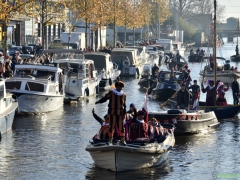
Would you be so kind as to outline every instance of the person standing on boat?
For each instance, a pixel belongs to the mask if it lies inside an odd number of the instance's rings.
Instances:
[[[190,99],[189,97],[190,95],[188,91],[185,86],[185,84],[181,84],[181,89],[178,91],[177,96],[177,108],[180,109],[185,109],[187,110],[189,103],[189,99]]]
[[[214,69],[214,60],[212,55],[211,53],[209,58],[210,64],[210,69],[211,67],[213,71]]]
[[[132,140],[136,140],[138,138],[147,138],[148,136],[148,125],[149,124],[145,123],[144,119],[145,113],[144,111],[139,110],[137,114],[137,116],[136,123],[132,123],[130,127],[130,139]]]
[[[201,89],[203,93],[207,93],[206,98],[206,106],[215,106],[216,104],[216,85],[215,87],[214,82],[213,80],[209,80],[209,84],[205,89],[202,83],[201,88]]]
[[[132,117],[132,122],[135,122],[137,118],[137,110],[134,104],[132,102],[130,105],[130,109],[131,110],[127,111],[127,113],[132,115],[133,119]]]
[[[189,87],[188,88],[188,89],[192,89],[192,100],[191,104],[193,105],[195,99],[198,95],[200,91],[200,87],[201,86],[197,85],[197,80],[194,80],[194,84]]]
[[[217,88],[218,95],[217,104],[219,106],[226,106],[228,105],[227,101],[225,97],[225,92],[229,89],[229,85],[226,87],[223,86],[225,85],[221,82],[219,82]]]
[[[126,145],[125,138],[125,131],[123,125],[123,120],[126,113],[126,95],[123,93],[122,88],[124,87],[124,83],[121,81],[119,81],[115,83],[115,88],[117,89],[114,89],[105,95],[105,96],[95,103],[96,104],[98,104],[106,102],[108,100],[109,100],[108,109],[108,113],[110,121],[109,126],[109,145],[112,145],[113,136],[114,132],[115,125],[117,124],[117,128],[118,128],[121,139],[120,143],[123,145]]]
[[[154,65],[152,68],[152,77],[156,78],[156,71],[160,70],[159,69],[159,68],[156,64],[155,62]]]
[[[233,96],[233,104],[236,105],[239,103],[239,98],[238,100],[239,92],[239,84],[237,80],[237,77],[234,77],[234,80],[231,85]]]
[[[236,54],[236,56],[239,56],[239,52],[238,45],[236,45],[236,50],[235,48]]]

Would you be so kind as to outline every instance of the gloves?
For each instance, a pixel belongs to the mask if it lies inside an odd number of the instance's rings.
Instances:
[[[94,107],[92,110],[93,115],[95,112],[94,111]]]

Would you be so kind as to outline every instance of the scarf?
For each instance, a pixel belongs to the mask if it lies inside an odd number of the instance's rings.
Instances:
[[[136,121],[142,124],[144,123],[144,120],[142,120],[136,119]]]
[[[210,90],[214,88],[215,86],[216,85],[211,86],[209,85]]]
[[[123,91],[120,91],[120,92],[115,89],[113,89],[114,94],[118,96],[121,96],[123,93]]]

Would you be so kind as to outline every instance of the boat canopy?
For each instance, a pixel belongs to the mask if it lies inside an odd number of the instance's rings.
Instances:
[[[181,72],[171,71],[160,71],[158,75],[158,82],[165,82],[163,81],[175,82],[177,81],[178,82],[182,81],[183,77],[183,74]]]
[[[92,52],[88,53],[84,53],[84,55],[86,59],[90,59],[94,61],[94,64],[97,70],[101,70],[106,69],[104,70],[108,69],[108,65],[111,61],[111,56],[109,54],[105,53],[99,53]]]

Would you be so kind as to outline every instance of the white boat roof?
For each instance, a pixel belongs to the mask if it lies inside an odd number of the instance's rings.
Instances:
[[[131,48],[115,48],[111,51],[135,51],[139,49]]]
[[[62,72],[62,69],[58,67],[54,66],[54,64],[44,65],[28,64],[16,64],[15,67],[15,69],[19,69],[20,70],[25,69],[29,69],[44,70],[56,72]],[[58,65],[57,62],[56,65]]]
[[[170,39],[159,39],[158,38],[157,43],[172,43],[172,40]]]
[[[93,60],[85,59],[60,59],[55,61],[58,63],[64,63],[69,62],[67,63],[81,64],[86,64],[93,63],[94,65],[94,61]]]
[[[110,56],[110,54],[103,52],[84,52],[84,55],[90,55],[103,56]]]

